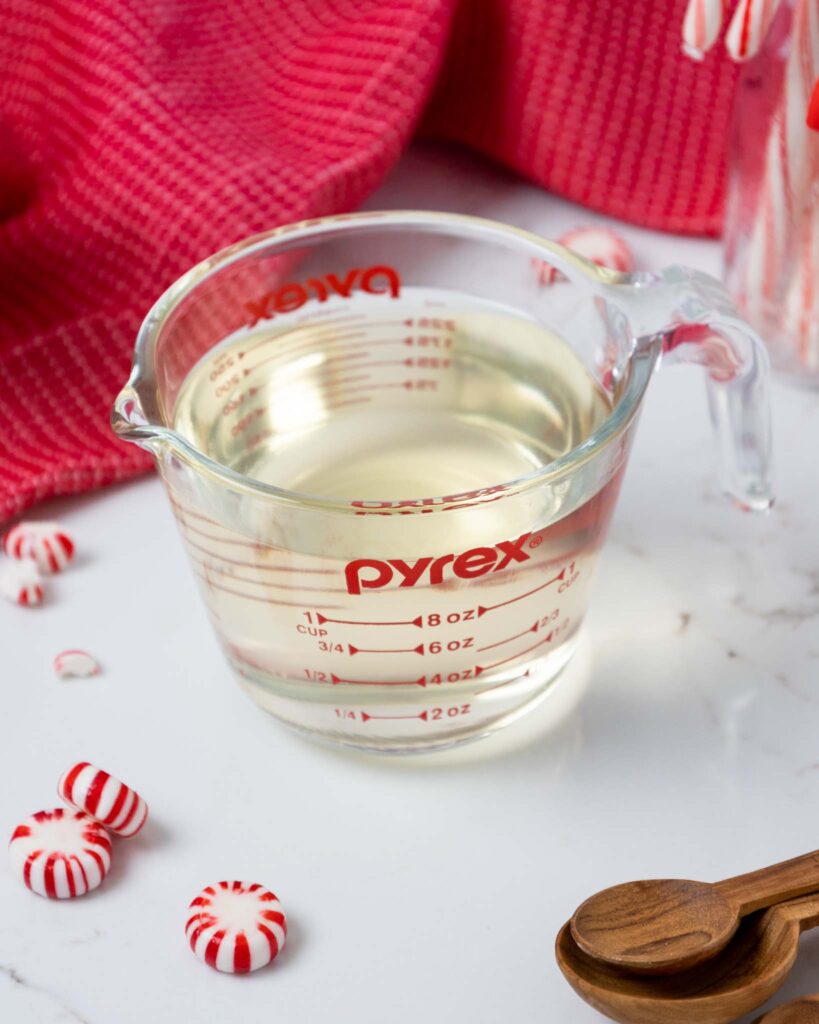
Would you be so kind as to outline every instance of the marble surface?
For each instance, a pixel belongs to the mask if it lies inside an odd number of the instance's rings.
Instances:
[[[50,603],[37,610],[0,608],[0,643],[4,656],[0,701],[0,831],[39,808],[56,805],[56,778],[73,759],[88,758],[139,786],[153,809],[150,825],[136,840],[119,842],[106,886],[86,898],[58,903],[36,897],[0,869],[0,1019],[18,1024],[175,1024],[179,1021],[393,1022],[446,1021],[587,1024],[603,1019],[574,996],[552,962],[553,935],[580,900],[600,887],[633,877],[670,876],[716,879],[819,847],[816,807],[819,796],[819,511],[817,505],[819,402],[813,393],[774,388],[778,505],[769,517],[744,516],[723,500],[716,482],[700,371],[673,367],[654,380],[599,575],[580,653],[554,693],[530,718],[493,739],[447,754],[389,760],[325,751],[290,734],[262,713],[232,683],[210,631],[160,485],[151,478],[50,508],[75,531],[81,553],[76,568],[54,581]],[[550,235],[604,219],[559,201],[469,158],[416,149],[369,205],[451,208],[506,220]],[[187,903],[203,884],[224,877],[256,879],[278,892],[292,921],[289,943],[274,967],[245,978],[218,976],[192,957],[183,935]],[[621,227],[643,268],[679,261],[718,273],[719,245]],[[50,668],[54,653],[67,646],[87,646],[105,666],[99,678],[58,682]],[[807,937],[783,998],[819,989],[819,935]]]

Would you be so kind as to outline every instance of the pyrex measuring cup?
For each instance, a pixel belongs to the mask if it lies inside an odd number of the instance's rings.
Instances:
[[[683,268],[636,276],[607,271],[524,231],[469,217],[409,212],[337,216],[285,227],[235,245],[192,269],[157,302],[139,333],[132,376],[115,403],[114,430],[154,453],[215,629],[243,687],[266,709],[302,731],[351,745],[380,750],[422,749],[488,733],[532,707],[573,653],[595,564],[620,485],[641,400],[660,359],[704,365],[725,487],[744,508],[769,507],[767,365],[760,342],[736,314],[716,280]]]

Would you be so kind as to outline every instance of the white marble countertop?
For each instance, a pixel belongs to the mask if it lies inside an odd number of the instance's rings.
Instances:
[[[670,367],[653,382],[599,575],[581,652],[554,693],[529,719],[498,736],[449,754],[387,760],[327,751],[292,735],[258,710],[232,682],[205,617],[160,484],[151,478],[50,508],[74,530],[81,554],[76,568],[54,580],[51,603],[37,610],[0,608],[1,651],[0,832],[37,809],[56,805],[55,780],[73,759],[88,759],[137,784],[152,807],[151,825],[132,842],[120,842],[106,886],[87,898],[61,902],[38,899],[0,869],[0,1019],[15,1024],[170,1024],[226,1021],[372,1024],[429,1022],[590,1024],[603,1019],[577,999],[559,974],[551,955],[554,934],[581,898],[606,885],[635,877],[670,876],[716,879],[819,847],[816,811],[819,794],[819,511],[817,507],[819,400],[777,384],[774,396],[778,505],[769,518],[741,515],[719,496],[700,371]],[[449,157],[443,170],[429,151],[414,151],[369,205],[451,208],[522,224],[548,235],[605,219],[561,202],[464,156]],[[201,886],[224,876],[259,880],[279,893],[292,925],[287,948],[273,967],[246,977],[218,976],[191,956],[183,932],[188,902]],[[719,246],[620,226],[644,268],[680,261],[718,273]],[[76,645],[93,650],[105,667],[99,678],[58,682],[50,668],[55,652]],[[819,989],[819,937],[807,937],[783,998]]]

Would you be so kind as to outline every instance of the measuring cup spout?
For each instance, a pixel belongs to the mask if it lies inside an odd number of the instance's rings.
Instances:
[[[635,294],[642,306],[634,320],[650,328],[637,342],[637,352],[659,347],[662,362],[698,364],[706,370],[708,405],[716,436],[720,471],[724,490],[743,510],[768,511],[773,503],[771,476],[771,438],[768,355],[758,335],[742,320],[721,284],[711,276],[683,267],[671,267],[656,276],[645,289],[638,289]],[[664,322],[659,330],[651,329],[647,314],[655,323]]]
[[[149,423],[138,392],[130,382],[120,392],[115,401],[111,416],[111,426],[115,434],[122,439],[133,442],[151,451],[159,436],[157,428]]]

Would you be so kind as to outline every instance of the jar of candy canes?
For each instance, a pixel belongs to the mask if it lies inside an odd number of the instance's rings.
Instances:
[[[726,285],[744,314],[766,340],[775,369],[799,382],[819,387],[819,137],[816,99],[811,100],[819,72],[819,0],[781,0],[756,56],[745,64],[736,95],[729,159],[729,179],[724,238]],[[761,0],[759,6],[773,9],[773,0]]]

